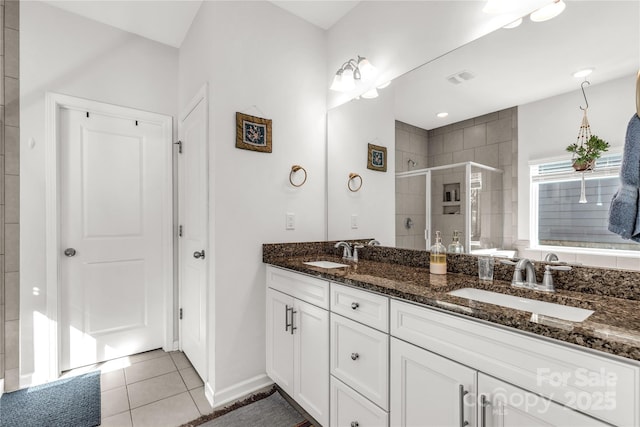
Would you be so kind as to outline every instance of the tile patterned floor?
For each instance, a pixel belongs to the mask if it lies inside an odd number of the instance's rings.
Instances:
[[[160,349],[65,372],[62,377],[75,375],[95,370],[101,370],[102,427],[142,427],[146,426],[161,427],[175,427],[209,413],[213,412],[204,395],[203,383],[187,358],[182,352],[165,352]]]

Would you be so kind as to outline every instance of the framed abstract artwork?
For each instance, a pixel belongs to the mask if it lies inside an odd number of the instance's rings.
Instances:
[[[236,113],[236,147],[242,149],[261,152],[272,153],[272,120],[257,117],[237,112]]]
[[[367,168],[376,171],[387,172],[387,149],[388,148],[372,144],[368,144],[368,161]]]

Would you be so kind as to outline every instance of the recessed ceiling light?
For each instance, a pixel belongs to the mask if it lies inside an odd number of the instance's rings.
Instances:
[[[437,117],[440,118],[444,118],[448,116],[450,114],[447,112],[439,112],[441,113],[437,113]]]
[[[506,29],[512,29],[517,27],[521,25],[524,19],[520,18],[516,20],[509,24],[504,26],[503,28]]]
[[[589,68],[585,69],[583,69],[578,71],[573,74],[573,77],[578,78],[586,77],[586,76],[590,75],[593,71],[593,69]]]

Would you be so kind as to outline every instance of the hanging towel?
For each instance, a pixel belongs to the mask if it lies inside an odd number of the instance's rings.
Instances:
[[[626,239],[630,239],[640,243],[640,117],[635,113],[628,124],[621,168],[621,185],[612,200],[609,212],[609,222],[608,229]]]

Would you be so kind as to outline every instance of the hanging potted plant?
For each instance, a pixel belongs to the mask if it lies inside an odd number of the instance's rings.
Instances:
[[[577,171],[594,170],[596,160],[601,157],[602,153],[607,151],[610,146],[609,143],[600,138],[596,135],[590,135],[589,138],[583,141],[579,145],[577,142],[570,145],[566,148],[567,152],[573,153],[573,168]]]

